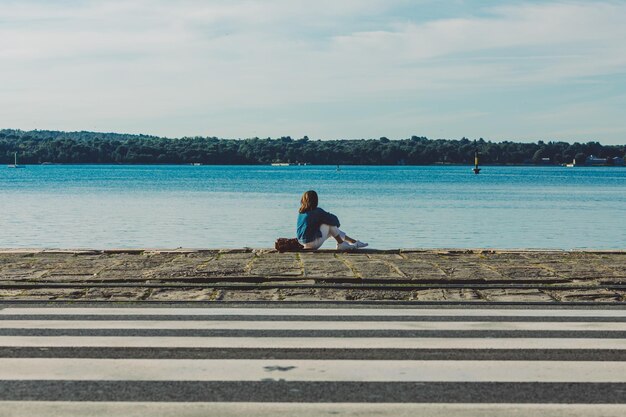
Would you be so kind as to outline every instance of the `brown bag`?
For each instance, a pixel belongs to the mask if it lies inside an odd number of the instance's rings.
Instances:
[[[278,238],[275,243],[275,249],[282,253],[283,252],[293,252],[303,250],[304,246],[300,244],[296,238]]]

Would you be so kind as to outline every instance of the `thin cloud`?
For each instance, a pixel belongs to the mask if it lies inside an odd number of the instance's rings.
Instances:
[[[3,127],[120,130],[176,136],[202,134],[239,137],[287,134],[305,129],[310,136],[329,137],[405,136],[415,133],[459,136],[479,131],[479,124],[489,117],[504,119],[497,109],[482,107],[479,99],[504,89],[511,93],[501,104],[502,110],[516,106],[515,98],[534,90],[541,97],[546,87],[564,85],[593,87],[594,82],[616,82],[615,90],[625,91],[624,80],[611,80],[626,70],[626,3],[622,1],[590,2],[516,2],[491,8],[475,0],[475,13],[456,14],[452,7],[444,18],[418,19],[419,13],[434,2],[359,0],[306,2],[289,0],[247,1],[66,1],[0,1],[0,77],[11,82],[0,85],[0,123]],[[379,109],[375,125],[361,122],[363,107]],[[541,133],[513,122],[511,136],[522,137]],[[594,125],[603,104],[594,104],[587,124]],[[439,106],[426,112],[423,105],[437,96]],[[554,125],[565,123],[567,112],[559,112]],[[476,96],[469,109],[465,97]],[[448,120],[459,120],[463,125],[456,126]],[[621,140],[606,133],[606,140]]]

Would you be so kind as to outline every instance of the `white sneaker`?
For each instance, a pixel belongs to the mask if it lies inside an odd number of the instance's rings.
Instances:
[[[343,241],[343,242],[339,244],[338,242],[336,249],[337,250],[338,250],[342,251],[355,249],[355,246],[352,245],[346,241]]]
[[[368,243],[362,242],[358,240],[353,244],[355,248],[364,248],[368,246]]]

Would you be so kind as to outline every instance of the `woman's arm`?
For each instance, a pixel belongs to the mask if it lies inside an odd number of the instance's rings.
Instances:
[[[333,226],[340,227],[340,223],[338,217],[320,208],[318,208],[319,214],[320,224],[327,224],[331,226]]]

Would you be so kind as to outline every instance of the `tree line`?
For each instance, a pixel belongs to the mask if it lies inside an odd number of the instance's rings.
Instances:
[[[47,131],[43,130],[27,131],[5,129],[0,131],[0,164],[13,163],[13,153],[18,151],[19,163],[28,164],[54,163],[153,164],[241,164],[304,163],[319,165],[387,165],[472,164],[475,150],[479,151],[481,164],[514,164],[547,163],[557,164],[572,162],[575,158],[581,164],[590,155],[607,158],[626,156],[626,145],[603,145],[594,141],[585,143],[549,142],[524,143],[508,141],[496,142],[464,138],[456,140],[437,139],[415,136],[400,140],[391,140],[387,138],[346,140],[312,140],[307,137],[295,139],[288,136],[277,138],[221,139],[214,137],[186,137],[174,139],[153,136],[110,133]]]

